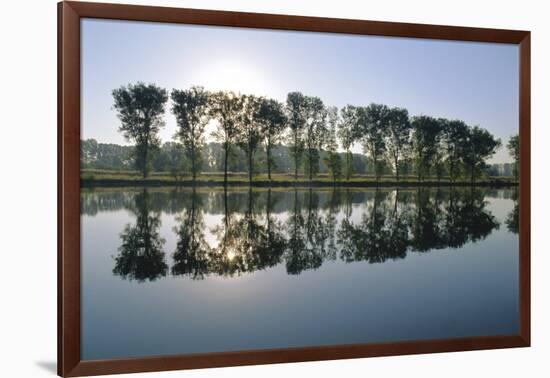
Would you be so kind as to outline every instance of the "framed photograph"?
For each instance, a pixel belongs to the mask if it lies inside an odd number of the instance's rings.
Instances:
[[[517,347],[530,346],[530,32],[522,31],[76,2],[58,4],[58,375],[77,376]]]

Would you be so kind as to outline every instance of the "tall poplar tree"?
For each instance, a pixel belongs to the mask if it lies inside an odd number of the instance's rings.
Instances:
[[[114,102],[113,106],[121,123],[119,127],[119,132],[121,132],[126,140],[135,142],[135,146],[134,150],[135,166],[142,174],[143,178],[146,178],[149,172],[153,155],[160,145],[160,140],[158,134],[160,128],[164,126],[164,122],[163,117],[168,96],[167,91],[153,84],[147,84],[140,82],[121,87],[112,91]]]

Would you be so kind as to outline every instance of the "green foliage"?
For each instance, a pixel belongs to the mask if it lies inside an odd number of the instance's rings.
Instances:
[[[489,158],[496,153],[497,149],[501,146],[501,141],[487,131],[476,126],[468,130],[467,142],[463,152],[463,161],[467,170],[468,170],[471,182],[473,183],[477,177],[481,174],[486,167],[485,160]]]
[[[188,90],[172,90],[171,96],[172,102],[172,112],[176,118],[178,128],[175,136],[182,144],[189,158],[192,177],[195,179],[200,170],[202,162],[201,154],[204,143],[204,131],[209,119],[209,94],[201,87],[192,87]]]
[[[160,143],[158,133],[160,129],[164,124],[163,117],[165,104],[168,100],[168,96],[166,90],[151,84],[146,84],[139,82],[134,85],[123,86],[112,91],[112,95],[114,99],[114,108],[121,123],[119,130],[127,140],[135,142],[135,147],[133,151],[135,160],[135,167],[142,172],[144,179],[150,170],[150,164],[154,153]]]
[[[83,169],[107,169],[127,172],[136,167],[145,179],[152,167],[155,176],[170,174],[176,181],[190,173],[194,180],[199,173],[224,172],[224,183],[241,172],[247,171],[250,183],[254,174],[266,174],[269,181],[272,173],[294,174],[294,179],[298,181],[298,172],[301,168],[310,181],[317,175],[329,173],[333,181],[343,176],[349,181],[360,176],[373,175],[376,181],[387,180],[390,174],[397,182],[402,178],[409,181],[414,173],[418,181],[448,178],[452,182],[466,175],[472,182],[482,175],[510,177],[512,170],[517,180],[517,166],[519,158],[519,140],[516,134],[506,145],[515,161],[513,166],[505,164],[488,166],[485,161],[491,157],[502,144],[486,130],[466,125],[463,121],[442,119],[423,115],[410,118],[406,109],[377,104],[362,106],[347,105],[339,111],[334,107],[327,107],[320,98],[296,92],[288,93],[285,105],[273,99],[224,91],[209,93],[201,87],[192,87],[186,90],[171,90],[172,110],[178,126],[174,141],[160,146],[158,133],[163,124],[162,116],[167,98],[166,91],[151,84],[139,83],[113,90],[114,107],[121,122],[119,129],[127,140],[134,142],[133,147],[99,143],[94,140],[81,141],[81,165]],[[205,127],[212,120],[216,127],[212,135],[216,142],[206,143]],[[357,142],[362,145],[365,155],[352,153],[351,149]]]
[[[437,156],[443,125],[439,120],[428,116],[418,116],[412,118],[413,137],[412,140],[413,156],[419,181],[422,181],[430,172],[431,167]]]
[[[334,107],[327,108],[328,121],[325,139],[325,147],[327,152],[323,160],[325,164],[332,176],[334,181],[340,178],[342,171],[342,160],[340,156],[337,152],[338,146],[337,136],[338,130],[338,109]]]
[[[386,135],[390,119],[390,110],[386,105],[376,104],[371,104],[367,107],[362,107],[358,108],[358,124],[357,131],[364,150],[370,158],[374,168],[375,176],[378,180],[382,175],[384,164],[383,158],[386,151]]]
[[[259,98],[251,95],[243,95],[241,98],[242,105],[239,114],[236,138],[237,145],[246,153],[247,157],[249,177],[249,181],[251,182],[253,173],[254,164],[253,160],[255,152],[259,146],[262,140],[262,130],[259,126],[258,116],[261,102]]]
[[[304,151],[304,142],[303,133],[306,123],[307,112],[306,108],[307,100],[303,94],[299,92],[290,92],[287,96],[286,106],[287,116],[287,125],[289,129],[288,142],[294,163],[295,179],[297,179],[298,171]]]
[[[266,153],[266,159],[268,178],[271,179],[271,172],[272,166],[276,164],[271,153],[274,144],[279,142],[281,136],[285,129],[287,120],[283,104],[273,99],[260,98],[260,102],[257,111],[256,117],[261,129],[263,136]]]
[[[224,154],[224,158],[223,162],[224,166],[224,180],[226,183],[232,144],[235,143],[235,139],[238,132],[238,125],[242,103],[242,97],[232,92],[219,91],[211,95],[210,110],[211,114],[218,122],[218,128],[213,134],[216,141],[222,143]]]
[[[513,173],[515,178],[517,179],[519,175],[519,166],[520,154],[519,135],[517,134],[510,138],[508,143],[507,144],[507,148],[511,157],[514,159],[514,168]]]
[[[464,151],[467,147],[468,133],[468,126],[463,121],[457,120],[439,120],[442,124],[442,137],[441,137],[443,153],[444,153],[443,157],[447,164],[449,176],[452,182],[460,175],[460,168],[463,163],[463,155]]]
[[[344,159],[344,164],[343,169],[346,180],[350,179],[354,171],[353,166],[353,156],[350,150],[351,146],[354,144],[358,137],[358,111],[357,107],[351,105],[347,105],[341,109],[341,117],[338,126],[337,134],[342,146],[346,152]]]
[[[109,144],[99,143],[94,139],[81,140],[80,156],[81,162],[81,168],[109,169],[120,170],[128,170],[132,168],[133,164],[132,158],[133,154],[133,147],[127,146],[122,146],[115,144]]]
[[[176,180],[180,180],[184,173],[191,170],[190,163],[183,145],[176,142],[167,142],[162,145],[153,162],[153,167],[155,171],[164,171],[169,172]]]
[[[320,98],[305,96],[305,107],[306,121],[304,131],[304,143],[306,155],[304,170],[310,180],[319,172],[319,168],[320,156],[319,152],[323,145],[326,131],[326,125],[327,111],[323,103]]]
[[[411,124],[409,120],[408,110],[401,108],[390,108],[387,117],[386,147],[386,153],[394,171],[396,180],[399,181],[400,166],[400,162],[408,157],[410,153]]]

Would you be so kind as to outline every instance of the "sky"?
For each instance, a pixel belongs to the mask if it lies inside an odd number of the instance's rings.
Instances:
[[[198,84],[209,90],[225,90],[267,96],[284,102],[288,92],[299,91],[307,95],[320,97],[326,105],[342,107],[348,104],[360,106],[376,103],[407,108],[410,115],[426,115],[464,120],[467,124],[483,127],[502,140],[503,146],[489,162],[494,163],[512,162],[505,146],[510,136],[518,133],[519,123],[519,58],[517,45],[473,42],[443,41],[403,38],[237,28],[91,19],[82,19],[81,24],[81,139],[93,138],[102,143],[130,144],[118,131],[119,121],[113,108],[112,89],[140,81],[155,84],[168,90],[188,88]],[[177,125],[168,103],[165,116],[166,126],[159,132],[162,142],[172,141]],[[207,129],[208,136],[216,125],[212,124]],[[358,143],[353,152],[362,152]]]

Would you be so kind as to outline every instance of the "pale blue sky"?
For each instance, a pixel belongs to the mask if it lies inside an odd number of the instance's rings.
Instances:
[[[297,90],[306,94],[320,97],[326,104],[341,107],[347,104],[366,105],[372,102],[407,108],[411,115],[427,114],[432,116],[462,119],[469,124],[484,127],[500,138],[505,146],[509,137],[518,132],[518,49],[516,45],[444,41],[319,33],[262,30],[252,29],[84,19],[82,23],[82,138],[94,138],[101,142],[128,144],[117,130],[119,122],[112,108],[111,89],[139,81],[156,84],[169,90],[186,88],[192,85],[201,85],[209,89],[220,89],[264,95],[284,101],[288,92]],[[175,132],[175,120],[166,106],[166,126],[161,132],[162,142],[171,140]],[[495,156],[492,162],[507,162],[511,160],[503,147]],[[353,148],[359,153],[360,146]]]

